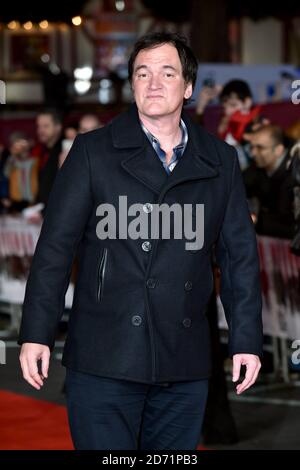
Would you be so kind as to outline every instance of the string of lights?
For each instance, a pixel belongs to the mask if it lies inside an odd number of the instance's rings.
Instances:
[[[23,23],[20,22],[16,20],[13,20],[3,25],[8,29],[13,31],[22,30],[28,31],[35,30],[46,30],[52,27],[53,23],[45,19],[37,23],[34,22],[29,20]],[[82,25],[83,19],[80,15],[72,17],[71,21],[72,25],[77,27]]]

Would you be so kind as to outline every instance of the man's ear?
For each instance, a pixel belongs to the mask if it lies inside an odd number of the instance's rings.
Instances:
[[[184,97],[185,99],[189,99],[192,95],[193,91],[192,83],[188,83],[185,90]]]
[[[274,148],[275,152],[275,153],[278,158],[282,156],[285,149],[284,145],[282,144],[278,144],[280,145],[276,145],[275,150]]]

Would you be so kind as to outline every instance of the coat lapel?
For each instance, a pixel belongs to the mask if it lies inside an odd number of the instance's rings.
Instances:
[[[218,176],[219,172],[217,167],[221,164],[215,148],[205,132],[184,113],[182,116],[187,126],[189,139],[187,146],[183,155],[170,175],[168,176],[162,164],[140,126],[136,105],[132,105],[128,112],[122,114],[112,122],[112,129],[113,143],[116,148],[130,149],[130,155],[124,158],[121,162],[122,167],[132,176],[144,184],[162,198],[168,189],[178,184],[186,181],[211,178]]]
[[[128,158],[124,159],[121,163],[122,167],[130,174],[156,193],[159,194],[162,188],[168,180],[168,176],[161,162],[155,152],[149,141],[145,141],[144,146]],[[147,139],[145,135],[145,140]]]
[[[144,133],[140,125],[136,104],[132,104],[128,111],[118,116],[112,123],[112,137],[114,146],[119,149],[126,149],[129,155],[122,160],[121,164],[125,171],[145,185],[157,194],[159,194],[163,186],[167,180],[168,176],[153,148]]]

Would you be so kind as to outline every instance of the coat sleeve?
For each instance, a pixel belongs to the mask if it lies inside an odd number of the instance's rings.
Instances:
[[[220,295],[229,329],[229,351],[230,357],[237,353],[248,353],[262,356],[263,337],[262,320],[262,305],[260,281],[260,271],[255,230],[251,218],[248,207],[244,185],[235,149],[233,149],[233,162],[230,190],[224,218],[219,237],[216,246],[216,260],[221,270],[221,291]]]
[[[89,163],[84,141],[84,135],[77,136],[65,161],[56,176],[49,198],[41,231],[32,261],[31,267],[26,286],[22,317],[18,343],[31,342],[48,345],[52,350],[54,345],[57,325],[64,311],[65,299],[65,294],[68,287],[74,258],[78,244],[82,237],[91,210],[93,206],[93,199],[91,191]]]

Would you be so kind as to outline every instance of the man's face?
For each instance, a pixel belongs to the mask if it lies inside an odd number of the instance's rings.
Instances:
[[[37,135],[40,142],[48,146],[52,146],[55,143],[59,136],[61,131],[61,125],[54,122],[52,116],[47,114],[42,114],[37,117]]]
[[[171,115],[182,108],[184,98],[189,99],[192,93],[192,83],[187,84],[183,78],[181,62],[176,48],[170,44],[163,44],[163,45],[140,51],[135,60],[132,81],[132,87],[136,103],[140,114],[149,117],[159,117]]]
[[[19,159],[26,159],[29,155],[30,146],[28,140],[20,138],[11,144],[10,149],[10,154],[15,157]]]
[[[84,133],[98,128],[101,127],[100,122],[95,118],[97,117],[89,116],[83,116],[80,121],[79,124],[79,133]]]
[[[222,104],[224,112],[224,113],[228,118],[236,112],[239,111],[244,114],[245,113],[249,112],[250,109],[252,105],[252,101],[251,98],[246,98],[245,100],[241,100],[234,92],[227,97],[223,99]]]
[[[260,132],[251,136],[251,145],[250,143],[251,154],[253,157],[258,168],[271,168],[275,164],[277,160],[282,154],[284,149],[282,145],[278,145],[274,144],[272,137],[269,133],[265,132]]]

